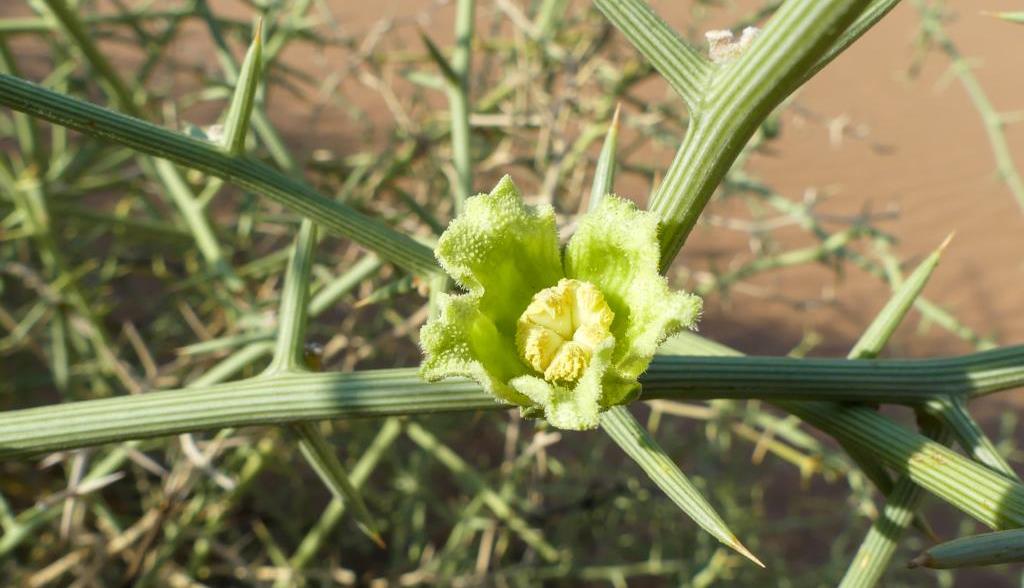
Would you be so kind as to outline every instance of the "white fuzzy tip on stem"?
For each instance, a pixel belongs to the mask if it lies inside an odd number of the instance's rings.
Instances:
[[[713,63],[724,63],[736,58],[744,52],[753,42],[761,30],[755,27],[745,27],[738,41],[730,30],[712,30],[704,33],[709,45],[709,57]]]

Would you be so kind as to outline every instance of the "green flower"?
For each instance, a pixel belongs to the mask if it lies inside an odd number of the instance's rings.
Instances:
[[[672,291],[659,271],[658,221],[628,201],[610,195],[582,219],[563,252],[559,246],[553,209],[549,206],[527,207],[512,180],[506,175],[490,194],[469,198],[464,212],[447,227],[434,253],[443,267],[467,293],[441,296],[439,315],[421,329],[421,342],[425,355],[420,374],[430,382],[455,375],[473,378],[500,401],[518,405],[528,414],[542,413],[553,426],[566,429],[596,428],[600,411],[633,400],[640,390],[638,379],[649,364],[658,346],[669,336],[696,323],[702,306],[699,296]]]

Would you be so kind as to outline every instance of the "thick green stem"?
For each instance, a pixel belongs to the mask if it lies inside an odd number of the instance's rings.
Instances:
[[[865,0],[789,0],[773,17],[764,31],[747,51],[734,61],[721,64],[712,73],[699,107],[692,113],[690,126],[683,143],[660,185],[652,197],[649,207],[663,222],[661,267],[667,267],[679,251],[713,193],[757,127],[806,75],[820,57],[869,3]]]
[[[243,188],[272,198],[334,233],[346,236],[416,274],[427,276],[441,272],[430,249],[411,238],[394,230],[378,220],[359,213],[343,204],[320,195],[306,183],[289,177],[256,160],[227,154],[216,146],[110,110],[56,93],[14,77],[0,74],[0,104],[101,139],[121,144],[143,153],[163,158],[226,180]]]
[[[422,382],[414,368],[343,373],[285,373],[225,384],[63,404],[0,413],[0,459],[115,441],[229,427],[328,419],[340,419],[503,408],[471,381],[453,380],[433,384]],[[642,380],[645,398],[683,399],[756,398],[773,401],[826,400],[837,402],[900,402],[919,406],[941,395],[966,395],[978,389],[992,392],[1024,385],[1024,345],[954,358],[919,360],[843,360],[752,357],[703,357],[657,356]]]

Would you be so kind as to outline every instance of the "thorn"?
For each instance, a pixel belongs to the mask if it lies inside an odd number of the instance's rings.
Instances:
[[[264,18],[261,14],[257,20],[253,35],[253,42],[262,44],[262,37]]]
[[[941,244],[938,249],[937,252],[941,254],[950,243],[955,236],[956,232],[955,230],[949,233],[949,234]]]
[[[360,531],[370,539],[375,545],[381,549],[386,549],[386,544],[379,533],[362,522],[357,522],[356,524]]]
[[[911,569],[919,567],[931,567],[933,561],[930,555],[926,552],[919,555],[908,562],[907,567]]]
[[[765,564],[762,562],[737,539],[734,536],[729,546],[742,555],[760,567],[764,569],[766,568]]]
[[[622,103],[617,101],[611,124],[611,128],[615,129],[617,131],[619,127],[620,123],[620,115]]]

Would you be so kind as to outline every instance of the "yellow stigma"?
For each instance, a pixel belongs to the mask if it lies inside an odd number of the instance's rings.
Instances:
[[[592,283],[571,279],[562,279],[554,286],[537,292],[517,322],[516,342],[521,357],[534,369],[543,374],[544,379],[551,382],[575,382],[580,378],[588,365],[597,346],[611,336],[609,329],[615,315],[606,302],[602,293]]]

